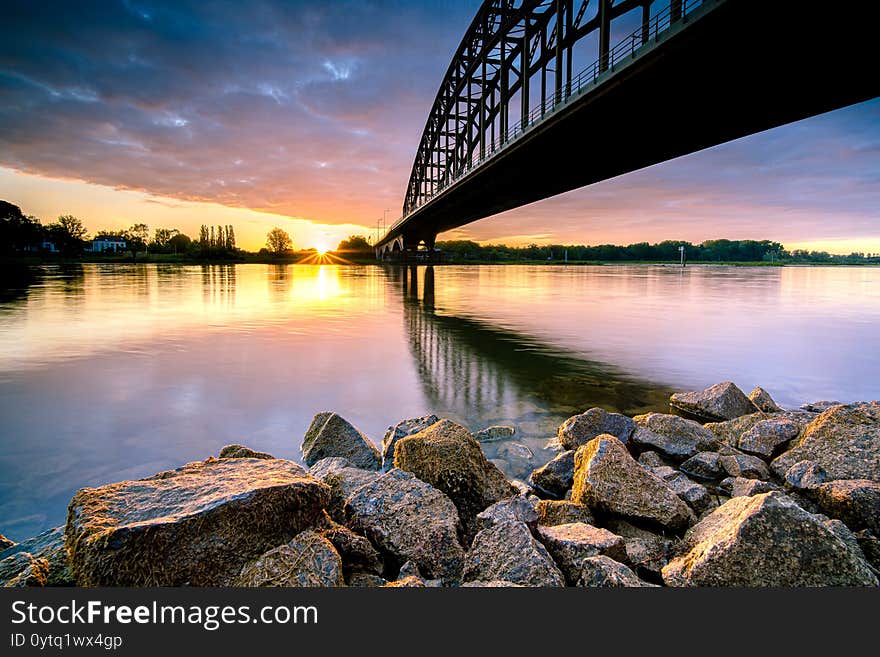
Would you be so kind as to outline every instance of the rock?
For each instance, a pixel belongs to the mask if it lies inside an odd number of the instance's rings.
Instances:
[[[396,444],[400,439],[421,431],[440,421],[440,417],[430,414],[421,417],[404,420],[386,430],[382,443],[382,450],[383,466],[387,470],[393,467],[394,451]]]
[[[853,552],[861,558],[866,559],[863,553],[856,537],[842,520],[829,518],[821,520],[822,524],[844,542]]]
[[[812,461],[804,460],[796,463],[787,470],[784,477],[786,488],[803,491],[809,490],[827,481],[827,474],[822,467]]]
[[[557,437],[561,445],[568,450],[574,450],[590,441],[599,435],[608,434],[616,437],[623,443],[627,442],[636,428],[635,422],[630,418],[624,415],[616,413],[610,413],[601,408],[592,408],[581,414],[570,417],[559,427]]]
[[[474,438],[479,442],[492,442],[511,437],[517,432],[513,426],[490,426],[474,433]]]
[[[537,490],[556,498],[562,498],[568,489],[572,488],[574,476],[574,450],[568,450],[559,454],[543,466],[533,471],[529,477],[529,483]]]
[[[691,457],[702,451],[713,448],[717,442],[714,434],[695,421],[690,420],[674,415],[654,413],[637,416],[633,420],[639,425],[631,437],[632,443],[642,448],[653,448],[679,462]]]
[[[674,550],[677,540],[662,536],[635,526],[623,520],[612,519],[608,521],[607,528],[614,533],[622,537],[625,543],[627,557],[624,561],[630,564],[639,573],[659,581],[662,568],[666,565]]]
[[[346,581],[347,586],[351,587],[368,588],[384,587],[387,583],[387,580],[379,576],[367,573],[356,572],[351,574],[349,578]]]
[[[364,535],[385,555],[386,568],[394,569],[411,559],[427,577],[440,577],[453,581],[460,578],[464,557],[464,551],[458,539],[459,519],[456,507],[445,494],[409,473],[395,468],[356,490],[346,502],[344,508],[345,524],[355,531]]]
[[[49,567],[46,579],[46,586],[71,586],[75,584],[69,565],[67,551],[65,546],[64,525],[43,532],[34,537],[12,546],[0,552],[0,559],[4,559],[18,552],[27,552],[37,559],[45,559]]]
[[[515,495],[517,491],[507,480],[502,472],[487,460],[479,444],[464,427],[448,420],[442,420],[427,429],[399,440],[395,449],[395,467],[415,474],[419,479],[430,484],[447,495],[457,507],[467,542],[478,530],[476,519],[477,514],[496,502]]]
[[[263,452],[259,452],[245,446],[237,444],[231,444],[223,447],[220,452],[219,458],[247,458],[270,459],[275,458],[271,455]]]
[[[354,467],[370,470],[380,470],[382,459],[378,450],[370,439],[345,419],[333,412],[322,412],[316,414],[303,439],[301,448],[304,462],[310,466],[322,459],[330,457],[346,457]]]
[[[538,523],[538,513],[533,502],[524,496],[518,495],[493,504],[476,516],[479,529],[487,529],[501,522],[512,521],[524,522],[533,532]]]
[[[792,420],[784,418],[774,418],[760,421],[740,436],[738,446],[741,451],[767,458],[771,457],[778,448],[797,437],[800,431],[800,426]]]
[[[684,528],[695,519],[693,512],[663,480],[643,468],[630,456],[625,446],[613,436],[604,435],[596,438],[577,450],[575,457],[575,477],[571,501],[589,506],[592,510],[652,522],[675,529]]]
[[[780,489],[775,484],[755,479],[749,479],[741,477],[728,477],[720,482],[719,488],[732,498],[734,497],[751,496],[765,493]]]
[[[869,402],[834,406],[823,412],[804,428],[799,438],[793,442],[790,449],[775,459],[771,464],[772,469],[781,478],[792,465],[802,460],[812,460],[822,467],[831,479],[867,479],[880,482],[880,402]]]
[[[716,452],[704,451],[698,453],[685,461],[680,465],[680,471],[690,476],[706,480],[712,480],[720,478],[724,472],[720,462],[720,455]]]
[[[522,585],[503,580],[495,580],[491,581],[474,581],[462,583],[462,588],[499,588],[522,587]]]
[[[315,522],[330,499],[330,488],[306,473],[297,463],[279,459],[209,459],[136,481],[127,481],[78,491],[70,502],[65,535],[72,573],[79,586],[217,586],[227,584],[241,572],[242,566],[270,549],[288,541]]]
[[[873,567],[875,571],[880,571],[880,540],[866,529],[855,533],[856,538],[861,549],[866,559]]]
[[[419,588],[425,588],[425,582],[420,578],[413,576],[408,576],[386,584],[385,583],[384,587]]]
[[[670,403],[675,407],[698,416],[718,420],[728,420],[756,412],[756,407],[748,397],[733,383],[728,381],[714,385],[704,390],[700,391],[673,394],[670,398]]]
[[[341,559],[342,563],[343,575],[348,579],[356,572],[380,575],[383,571],[383,564],[381,556],[368,540],[340,525],[322,531],[321,535],[331,543]]]
[[[18,551],[0,561],[0,587],[8,588],[29,587],[41,587],[46,586],[49,572],[49,562],[44,558],[39,558],[27,552]]]
[[[771,413],[783,411],[776,403],[767,391],[760,387],[756,387],[749,393],[748,397],[752,402],[756,408],[765,413]]]
[[[662,467],[668,465],[656,451],[646,451],[639,455],[637,460],[639,464],[646,468]]]
[[[663,479],[678,496],[699,514],[715,505],[711,496],[705,487],[691,480],[684,474],[668,466],[662,466],[651,470],[653,474]]]
[[[8,538],[4,535],[0,533],[0,553],[16,545],[15,541]]]
[[[875,534],[880,534],[880,484],[870,480],[857,480],[837,480],[821,484],[811,489],[820,508],[831,517],[841,519],[851,528],[857,530],[866,528]]]
[[[722,442],[732,446],[737,446],[742,435],[758,423],[770,419],[787,419],[797,424],[801,431],[816,417],[816,414],[804,411],[781,411],[781,412],[769,414],[758,412],[721,422],[710,422],[703,426],[709,430]]]
[[[498,447],[497,454],[517,469],[525,468],[534,458],[534,454],[528,446],[514,442],[505,442]]]
[[[564,586],[564,579],[562,573],[552,559],[544,546],[534,539],[525,523],[509,521],[500,523],[477,533],[465,560],[464,581],[480,580],[485,581],[504,580],[527,586]]]
[[[331,493],[330,501],[326,508],[331,517],[337,522],[343,522],[343,509],[346,499],[356,490],[362,486],[376,480],[380,474],[374,470],[367,470],[353,466],[348,459],[341,457],[324,458],[314,464],[310,469],[310,474],[328,485]]]
[[[296,536],[290,543],[274,548],[244,566],[240,574],[232,584],[238,587],[323,587],[344,586],[341,558],[334,548],[330,541],[313,531],[305,531]]]
[[[605,588],[630,587],[646,587],[651,585],[639,579],[635,573],[624,565],[604,555],[586,558],[581,565],[581,572],[577,582],[577,586],[594,588],[598,587]]]
[[[538,514],[538,525],[549,526],[580,522],[590,524],[594,524],[594,518],[588,507],[570,501],[560,500],[542,500],[536,503],[536,510]]]
[[[733,454],[723,455],[719,458],[719,462],[722,467],[729,476],[764,480],[768,480],[771,476],[766,464],[759,458],[751,455],[732,453]]]
[[[814,402],[803,404],[800,408],[807,411],[815,413],[821,413],[833,407],[843,405],[838,401],[822,400]]]
[[[591,556],[605,555],[617,561],[626,560],[627,556],[624,539],[607,530],[584,523],[571,523],[560,525],[538,527],[537,537],[543,544],[570,584],[575,584],[580,576],[583,560]]]
[[[754,496],[733,498],[697,523],[684,537],[685,551],[663,568],[663,579],[669,586],[733,586],[746,587],[769,586],[876,586],[878,582],[868,565],[816,517],[808,513],[779,491]]]

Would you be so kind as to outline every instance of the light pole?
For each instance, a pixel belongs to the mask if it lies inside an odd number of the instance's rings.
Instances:
[[[685,267],[685,246],[681,244],[678,248],[680,252],[681,260],[681,267]]]

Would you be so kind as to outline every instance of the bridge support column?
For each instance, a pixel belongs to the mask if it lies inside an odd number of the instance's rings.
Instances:
[[[599,72],[605,71],[609,68],[610,36],[611,11],[612,0],[599,0],[598,16],[599,20]]]

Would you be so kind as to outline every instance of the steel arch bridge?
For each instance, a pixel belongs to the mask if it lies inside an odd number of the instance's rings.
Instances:
[[[437,234],[494,214],[730,140],[880,95],[872,3],[845,3],[845,9],[823,5],[823,11],[792,0],[485,0],[456,50],[431,109],[415,156],[400,217],[375,244],[378,258],[426,247],[432,253]]]

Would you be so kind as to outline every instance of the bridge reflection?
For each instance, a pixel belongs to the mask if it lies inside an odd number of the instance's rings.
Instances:
[[[512,328],[494,325],[481,319],[448,313],[436,300],[434,267],[388,267],[387,275],[400,296],[409,344],[428,407],[432,412],[456,419],[475,429],[491,424],[510,424],[517,428],[516,442],[524,444],[535,454],[534,463],[540,463],[547,440],[565,418],[593,406],[633,414],[666,409],[671,390],[662,385],[639,379],[609,364],[590,359],[585,354],[561,348]],[[511,462],[509,474],[522,477],[529,464],[503,445],[485,446],[490,456],[501,455]]]

